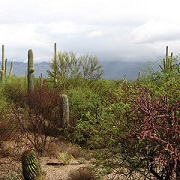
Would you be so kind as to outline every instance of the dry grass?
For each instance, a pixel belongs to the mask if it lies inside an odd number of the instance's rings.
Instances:
[[[78,158],[82,157],[82,150],[78,145],[70,144],[69,145],[69,146],[66,151],[67,153],[71,155],[75,158],[77,159]]]
[[[79,168],[80,169],[74,171],[70,171],[69,175],[67,180],[96,180],[96,174],[95,174],[91,171],[90,171],[88,167],[83,167]]]

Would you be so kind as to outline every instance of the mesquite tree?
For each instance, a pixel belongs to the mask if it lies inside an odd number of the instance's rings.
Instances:
[[[75,53],[73,52],[59,52],[56,58],[55,56],[50,63],[50,66],[51,70],[48,70],[48,73],[50,77],[55,78],[55,76],[62,81],[63,80],[70,78],[74,79],[75,78],[81,78],[79,77],[86,79],[100,79],[102,75],[103,72],[102,67],[99,63],[98,58],[90,55],[84,55],[77,57]]]

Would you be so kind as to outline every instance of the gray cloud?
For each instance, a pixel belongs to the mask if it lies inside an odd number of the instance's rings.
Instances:
[[[180,40],[180,22],[179,24],[175,24],[167,21],[160,21],[150,20],[144,24],[134,29],[132,33],[133,37],[133,41],[136,43],[150,43],[162,41],[169,41]]]
[[[33,0],[1,0],[0,11],[1,15],[0,24],[0,42],[5,45],[6,55],[9,59],[23,61],[27,61],[27,52],[29,48],[33,49],[36,61],[47,61],[52,58],[54,41],[57,43],[59,51],[75,51],[77,54],[90,53],[97,56],[102,60],[149,60],[154,60],[158,56],[163,55],[166,44],[171,46],[174,52],[178,54],[178,49],[180,45],[180,22],[177,18],[180,13],[178,9],[178,0],[173,0],[174,6],[171,8],[172,3],[161,0],[148,0],[144,1],[140,0],[90,0],[60,0],[45,0],[41,1]]]

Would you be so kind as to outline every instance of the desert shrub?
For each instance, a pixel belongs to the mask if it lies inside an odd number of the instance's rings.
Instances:
[[[98,111],[101,105],[100,104],[101,102],[99,96],[90,89],[86,88],[76,88],[68,91],[69,99],[70,109],[71,109],[70,113],[71,113],[70,115],[72,119],[77,120],[83,119],[84,121],[88,119],[86,115],[89,111],[95,118],[95,116],[97,117],[99,112]]]
[[[68,180],[93,180],[97,179],[96,176],[96,174],[95,174],[91,171],[90,170],[88,167],[83,167],[79,168],[80,169],[74,171],[70,171],[70,172],[68,176]]]
[[[2,180],[23,180],[22,174],[18,172],[14,171],[8,171],[7,174],[3,175]]]
[[[5,96],[9,102],[12,102],[17,104],[22,107],[24,107],[26,103],[25,100],[27,99],[25,98],[26,92],[26,78],[24,77],[19,77],[13,76],[8,78],[7,77],[6,82],[3,87],[3,91]]]
[[[129,162],[132,169],[135,169],[143,167],[148,169],[157,179],[173,179],[176,171],[176,176],[179,176],[178,172],[179,172],[180,153],[178,148],[179,140],[179,124],[180,116],[179,112],[180,102],[175,100],[173,103],[169,101],[168,97],[153,97],[146,95],[148,96],[143,96],[136,99],[137,105],[135,109],[135,123],[130,135],[124,141],[124,153],[125,159]]]
[[[10,140],[13,136],[16,129],[16,121],[15,117],[14,117],[12,112],[11,103],[9,103],[4,95],[2,86],[0,89],[0,145],[2,141],[6,140]]]
[[[73,144],[71,144],[66,150],[67,153],[71,155],[75,158],[77,159],[78,158],[82,157],[82,150],[80,146]]]
[[[15,118],[10,114],[9,116],[8,114],[4,116],[3,119],[0,120],[0,144],[3,141],[9,140],[13,138],[14,135],[17,130],[17,123],[16,119],[12,119]]]
[[[60,128],[62,124],[60,113],[61,113],[60,108],[60,96],[59,91],[55,89],[53,90],[50,89],[46,86],[40,87],[42,86],[35,86],[34,91],[29,92],[26,96],[26,107],[24,108],[19,108],[17,104],[16,104],[14,108],[14,112],[18,121],[20,129],[21,129],[22,133],[26,135],[26,136],[38,153],[42,155],[43,154],[47,151],[50,146],[50,143],[55,140],[55,137],[57,137],[59,132],[57,128]]]
[[[69,132],[70,139],[74,142],[84,146],[91,149],[99,148],[112,147],[112,149],[117,146],[119,146],[119,142],[117,140],[122,132],[123,127],[127,125],[127,121],[132,117],[129,113],[132,100],[135,96],[135,91],[133,85],[123,85],[118,82],[109,82],[105,81],[99,82],[95,81],[91,81],[88,86],[84,89],[80,88],[74,89],[69,91],[70,103],[71,104],[70,108],[74,116],[76,113],[76,117],[77,122],[75,127]],[[104,96],[102,95],[104,91]],[[114,89],[110,88],[113,87]]]
[[[52,89],[54,90],[49,89],[48,86],[44,85],[43,87],[37,86],[35,87],[33,91],[30,92],[27,96],[27,104],[30,110],[33,114],[41,116],[48,121],[51,125],[56,126],[61,125],[60,114],[60,102],[61,104],[60,97],[60,92],[56,89]]]

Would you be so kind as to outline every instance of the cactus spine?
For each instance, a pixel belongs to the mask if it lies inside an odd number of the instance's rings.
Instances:
[[[61,108],[60,109],[61,119],[63,123],[63,127],[65,128],[68,127],[69,123],[69,107],[68,98],[66,94],[61,94],[60,97],[60,102],[61,100],[60,104]]]
[[[22,155],[21,159],[22,163],[22,167],[24,179],[27,180],[38,180],[42,179],[42,174],[41,172],[40,165],[36,156],[35,152],[32,150],[26,150]]]
[[[28,84],[28,92],[32,91],[34,88],[34,73],[35,69],[34,66],[33,53],[32,49],[29,49],[28,52],[28,68],[27,72]]]

